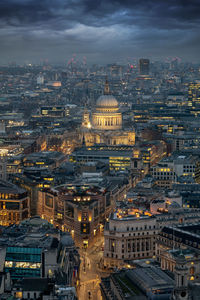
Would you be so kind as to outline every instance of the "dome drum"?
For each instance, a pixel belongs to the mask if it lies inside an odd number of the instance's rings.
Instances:
[[[109,113],[105,114],[101,113],[94,113],[92,122],[95,129],[106,130],[116,130],[121,129],[122,125],[122,120],[121,113]]]

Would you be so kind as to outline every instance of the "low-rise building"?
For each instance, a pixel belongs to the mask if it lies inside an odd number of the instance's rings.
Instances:
[[[177,182],[177,178],[181,176],[191,176],[195,177],[195,170],[199,160],[197,156],[187,155],[189,154],[180,155],[180,153],[175,153],[170,156],[161,160],[159,163],[151,168],[151,174],[156,181],[156,184],[161,187],[170,188],[171,188],[173,183]]]
[[[49,223],[45,220],[43,220],[38,217],[33,217],[35,218],[28,219],[20,223],[20,225],[15,225],[4,228],[0,237],[0,272],[4,271],[10,273],[11,278],[13,281],[24,278],[55,278],[61,281],[65,284],[71,285],[76,278],[74,276],[74,270],[78,271],[80,262],[78,252],[76,252],[73,241],[70,235],[68,234],[61,235],[60,231],[56,229]]]
[[[169,270],[173,272],[175,268],[175,264],[176,258],[179,253],[181,248],[181,254],[185,256],[186,261],[188,269],[188,275],[191,280],[198,279],[200,270],[199,264],[200,258],[200,234],[199,236],[200,228],[199,223],[192,223],[187,224],[183,223],[182,225],[176,226],[165,226],[159,233],[156,240],[156,255],[157,259],[161,264],[161,268]]]
[[[121,300],[125,299],[130,300],[158,300],[162,299],[169,300],[171,296],[174,286],[174,281],[172,278],[159,268],[151,266],[147,266],[145,267],[138,267],[134,269],[127,270],[123,270],[117,273],[113,273],[110,277],[104,278],[103,277],[100,285],[103,299],[107,299],[110,300],[114,299]]]
[[[0,180],[0,225],[7,226],[8,226],[15,223],[15,224],[19,224],[22,220],[27,219],[30,215],[30,199],[29,199],[27,191],[11,183],[6,181]]]

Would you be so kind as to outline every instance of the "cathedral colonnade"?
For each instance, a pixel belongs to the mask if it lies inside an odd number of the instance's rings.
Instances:
[[[94,128],[104,130],[114,130],[121,129],[122,125],[122,118],[120,113],[115,113],[112,117],[111,113],[107,115],[103,113],[94,113],[93,116],[92,123],[94,127]]]

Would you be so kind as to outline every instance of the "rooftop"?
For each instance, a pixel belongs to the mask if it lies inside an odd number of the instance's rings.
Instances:
[[[26,190],[23,189],[7,181],[0,180],[0,193],[4,193],[19,194],[26,193]]]
[[[174,281],[163,271],[159,268],[152,266],[149,267],[132,269],[127,271],[127,275],[129,279],[133,282],[140,288],[144,291],[157,291],[161,292],[161,290],[167,290],[171,289],[172,290],[174,286]]]
[[[55,236],[59,237],[59,231],[52,226],[51,224],[44,220],[39,217],[33,217],[22,222],[18,225],[13,225],[6,227],[2,229],[2,233],[0,237],[0,245],[9,247],[38,248],[44,248],[48,249],[57,247],[59,242]]]

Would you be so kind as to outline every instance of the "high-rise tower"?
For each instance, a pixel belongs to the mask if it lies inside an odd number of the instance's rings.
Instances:
[[[149,75],[149,67],[150,63],[149,59],[145,59],[141,58],[139,61],[139,71],[140,75]]]

